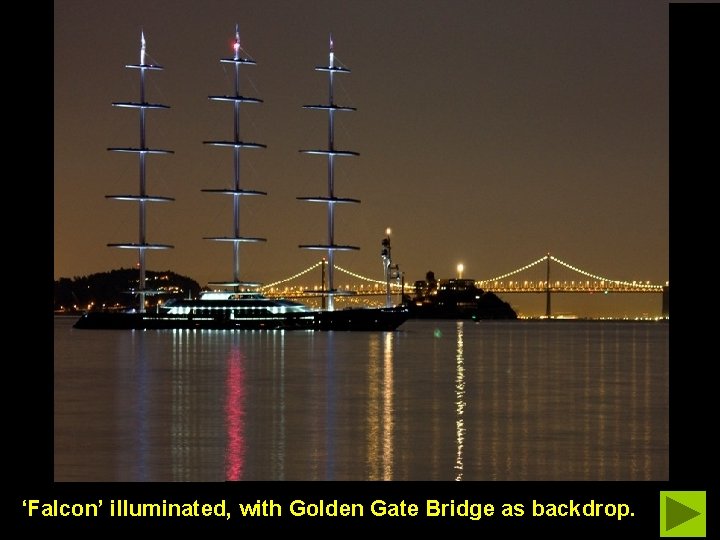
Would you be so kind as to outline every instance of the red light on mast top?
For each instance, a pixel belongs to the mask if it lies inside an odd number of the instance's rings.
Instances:
[[[235,58],[235,59],[239,59],[240,44],[239,25],[236,24],[235,39],[234,44],[233,42],[233,47]]]

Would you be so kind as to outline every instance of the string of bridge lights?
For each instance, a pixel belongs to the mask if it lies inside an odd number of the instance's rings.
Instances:
[[[651,289],[662,289],[662,285],[646,284],[635,282],[631,282],[611,279],[585,271],[570,264],[551,255],[546,255],[528,264],[509,272],[489,279],[481,280],[477,280],[477,283],[487,283],[502,280],[529,269],[549,259],[569,269],[592,279],[605,282],[632,287]],[[262,286],[261,289],[268,289],[293,280],[304,275],[317,268],[324,262],[321,260],[307,268],[287,278]],[[348,275],[368,282],[385,285],[385,281],[366,277],[336,265],[336,269]],[[401,287],[401,285],[396,283],[389,283],[393,287]]]
[[[265,285],[260,288],[267,289],[278,285],[295,279],[307,273],[323,264],[323,261],[321,260],[306,269],[299,272],[294,275],[284,279]]]
[[[321,260],[307,268],[287,278],[270,283],[262,286],[261,289],[268,289],[293,280],[302,276],[319,267],[324,261]],[[385,281],[369,278],[358,274],[336,265],[335,268],[340,271],[345,273],[353,277],[370,282],[384,285]],[[400,287],[400,285],[395,283],[391,283],[391,286]]]
[[[621,285],[640,288],[655,289],[662,289],[661,285],[644,284],[636,282],[631,282],[611,279],[588,272],[574,266],[551,255],[545,255],[539,259],[515,270],[490,279],[482,280],[478,280],[479,283],[487,283],[495,281],[499,281],[519,273],[528,269],[549,259],[567,268],[587,277],[600,281],[612,283],[617,285]]]
[[[547,260],[547,255],[522,267],[515,270],[499,276],[485,280],[476,280],[479,282],[484,283],[501,280],[521,272],[530,268],[538,264]]]
[[[339,266],[335,265],[335,269],[339,270],[353,277],[370,282],[376,283],[384,285],[387,283],[382,280],[378,280],[362,276]],[[402,285],[395,283],[390,283],[391,286],[399,287]]]
[[[641,284],[643,283],[613,280],[587,272],[571,265],[549,254],[550,259],[567,268],[586,276],[596,280],[610,282],[618,285],[622,285],[642,288],[657,289],[662,289],[662,285]],[[548,257],[547,255],[544,259]]]

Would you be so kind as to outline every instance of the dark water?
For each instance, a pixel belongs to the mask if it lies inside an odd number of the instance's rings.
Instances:
[[[55,319],[55,481],[371,480],[668,480],[668,323],[624,322],[533,322],[409,321],[394,333],[347,333],[179,331],[95,331],[71,329],[73,319]]]

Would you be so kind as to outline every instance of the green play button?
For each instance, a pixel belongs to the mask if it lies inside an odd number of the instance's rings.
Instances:
[[[661,491],[660,496],[660,537],[706,537],[706,517],[705,513],[706,497],[706,491]]]
[[[670,530],[680,525],[697,516],[702,514],[702,512],[697,511],[667,496],[666,499],[666,530]]]

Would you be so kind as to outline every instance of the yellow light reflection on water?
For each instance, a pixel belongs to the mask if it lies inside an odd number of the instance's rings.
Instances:
[[[367,437],[368,480],[379,480],[381,477],[379,471],[380,456],[379,439],[380,424],[379,405],[379,390],[377,381],[379,377],[379,339],[377,335],[373,335],[370,340],[369,347],[368,378]]]
[[[393,437],[394,425],[393,418],[394,408],[393,369],[393,332],[385,332],[385,341],[383,373],[383,480],[392,480],[393,474]]]
[[[384,336],[382,346],[382,368],[380,364],[380,340],[376,335],[371,339],[369,350],[368,377],[367,438],[368,456],[368,479],[373,480],[393,480],[394,446],[394,395],[393,332],[387,332]]]

